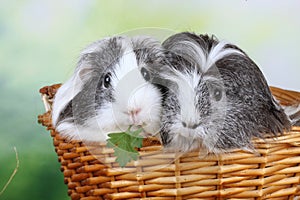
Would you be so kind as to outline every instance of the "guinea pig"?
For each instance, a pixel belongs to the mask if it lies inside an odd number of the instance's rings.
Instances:
[[[106,38],[91,44],[81,52],[79,60],[73,76],[60,87],[54,99],[52,114],[52,122],[57,131],[64,137],[70,140],[79,140],[89,142],[105,141],[108,134],[127,130],[131,126],[136,129],[141,126],[144,131],[141,136],[157,133],[160,127],[161,97],[160,90],[148,82],[151,78],[151,71],[155,68],[160,67],[163,55],[161,43],[150,37],[142,36],[131,37],[121,36]]]
[[[216,154],[229,151],[237,148],[252,151],[254,150],[251,140],[252,137],[264,138],[268,134],[276,135],[290,129],[292,123],[280,105],[276,101],[273,97],[262,73],[254,61],[249,58],[247,54],[238,47],[225,41],[220,41],[213,36],[203,35],[198,35],[187,32],[183,32],[171,36],[164,41],[162,45],[166,52],[168,63],[166,73],[161,75],[163,79],[167,80],[165,85],[161,86],[166,91],[163,97],[161,138],[164,146],[168,149],[173,149],[183,152],[187,152],[196,150]]]

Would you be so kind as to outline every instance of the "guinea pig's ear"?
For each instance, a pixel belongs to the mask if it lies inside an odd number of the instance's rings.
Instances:
[[[61,113],[76,95],[82,90],[83,86],[88,79],[88,77],[90,77],[93,70],[91,66],[85,66],[86,63],[79,62],[75,72],[71,78],[60,87],[55,96],[52,111],[52,123],[55,127],[57,124]]]

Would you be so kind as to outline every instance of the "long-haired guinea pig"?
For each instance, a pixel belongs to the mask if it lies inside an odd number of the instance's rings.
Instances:
[[[204,152],[217,153],[226,152],[236,148],[252,151],[254,146],[250,143],[253,136],[262,138],[268,133],[272,133],[275,135],[291,128],[291,123],[281,106],[274,99],[270,91],[266,81],[262,73],[257,66],[241,49],[234,45],[223,41],[218,41],[214,36],[202,35],[198,35],[191,33],[185,32],[171,36],[163,42],[163,47],[167,50],[168,68],[167,73],[160,75],[166,80],[166,86],[161,86],[165,91],[163,103],[161,138],[165,147],[174,149],[184,152],[190,151],[198,149]]]
[[[55,128],[63,136],[70,139],[95,142],[96,141],[106,141],[108,133],[118,132],[127,130],[129,126],[137,127],[141,126],[144,130],[144,136],[150,133],[155,134],[160,129],[161,95],[159,90],[147,81],[151,78],[151,71],[155,68],[160,66],[163,56],[161,45],[157,40],[144,36],[138,36],[130,38],[123,36],[118,36],[110,38],[106,38],[91,44],[81,52],[80,58],[74,73],[70,79],[59,88],[54,100],[52,115],[52,121]]]

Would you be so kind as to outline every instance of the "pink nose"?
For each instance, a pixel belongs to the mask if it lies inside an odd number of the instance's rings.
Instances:
[[[141,108],[135,108],[137,109],[132,109],[128,111],[128,115],[129,115],[133,123],[135,124],[139,123],[138,116],[138,115],[141,111]]]
[[[137,109],[132,109],[128,111],[128,114],[131,116],[136,116],[140,113],[141,109],[139,108],[135,108]]]

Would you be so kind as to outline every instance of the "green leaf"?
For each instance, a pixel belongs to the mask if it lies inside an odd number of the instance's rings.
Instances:
[[[135,131],[132,131],[132,132],[129,130],[126,131],[128,132],[125,132],[135,137],[140,137],[139,134],[144,130],[141,128]]]
[[[137,160],[139,155],[137,151],[135,152],[129,152],[124,150],[120,148],[115,148],[115,153],[114,153],[117,158],[116,157],[116,162],[118,162],[121,167],[127,166],[125,165],[133,160]]]
[[[130,128],[131,128],[130,126],[126,132],[114,133],[108,134],[109,138],[108,140],[107,138],[107,147],[115,149],[114,150],[114,154],[116,157],[116,162],[118,162],[121,167],[123,167],[129,162],[133,160],[137,160],[139,155],[137,150],[135,149],[137,148],[141,148],[143,139],[139,134],[143,131],[142,130],[141,128],[135,131],[131,131]]]

